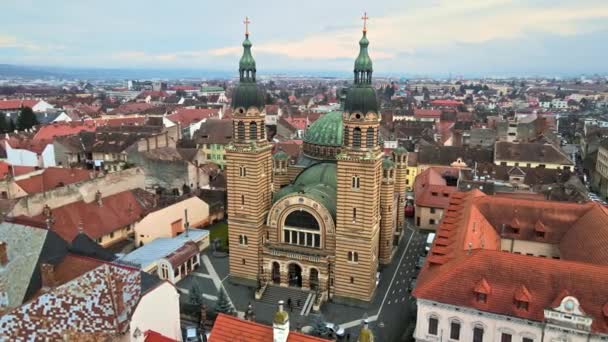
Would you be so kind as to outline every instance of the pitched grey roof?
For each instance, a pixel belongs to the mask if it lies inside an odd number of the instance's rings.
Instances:
[[[37,269],[37,264],[47,236],[48,231],[45,229],[33,227],[7,222],[0,223],[0,241],[7,243],[8,262],[6,266],[0,268],[0,281],[4,286],[4,293],[0,293],[0,300],[2,304],[14,307],[21,305],[25,298],[28,287],[33,274]]]

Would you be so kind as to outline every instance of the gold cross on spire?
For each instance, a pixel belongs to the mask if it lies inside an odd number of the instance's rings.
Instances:
[[[364,23],[363,32],[367,32],[367,25],[366,27],[367,20],[370,18],[367,16],[367,12],[364,12],[364,16],[360,18],[362,19]]]
[[[249,34],[248,25],[251,23],[247,16],[246,15],[244,22],[243,22],[245,25],[245,35],[248,36]]]

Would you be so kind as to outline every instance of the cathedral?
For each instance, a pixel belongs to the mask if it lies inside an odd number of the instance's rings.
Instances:
[[[290,164],[288,155],[281,150],[275,151],[267,139],[265,129],[265,92],[256,84],[256,63],[251,52],[252,45],[246,32],[239,68],[240,81],[233,93],[233,140],[226,150],[226,169],[228,194],[229,262],[231,278],[265,285],[288,286],[314,291],[323,302],[330,298],[351,300],[370,301],[373,297],[377,286],[379,265],[390,262],[404,225],[405,184],[407,164],[407,152],[402,148],[397,148],[388,156],[384,156],[379,128],[380,122],[379,104],[372,83],[372,61],[368,53],[367,29],[364,25],[359,54],[354,63],[354,83],[347,91],[341,111],[327,113],[309,126],[304,135],[303,150],[296,164]]]

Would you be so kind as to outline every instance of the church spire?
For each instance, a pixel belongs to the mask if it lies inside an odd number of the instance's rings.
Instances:
[[[354,70],[354,83],[357,85],[362,85],[371,84],[372,75],[373,69],[372,65],[372,61],[368,53],[368,48],[369,42],[366,35],[367,33],[367,21],[369,18],[365,12],[362,18],[363,22],[363,35],[360,41],[359,40],[360,50],[359,55],[355,61]]]
[[[240,82],[250,82],[255,83],[256,65],[255,61],[251,53],[251,49],[252,45],[249,39],[249,31],[248,27],[250,23],[251,23],[247,16],[243,22],[245,25],[245,39],[242,44],[243,48],[243,54],[240,60],[239,65]]]

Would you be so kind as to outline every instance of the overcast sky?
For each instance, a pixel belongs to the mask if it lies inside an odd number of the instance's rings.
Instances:
[[[608,73],[608,0],[359,0],[338,1],[318,0],[294,1],[275,0],[237,1],[182,0],[178,1],[138,0],[109,0],[99,1],[77,0],[0,0],[0,63],[35,65],[123,68],[185,68],[229,71],[237,67],[244,32],[243,17],[249,16],[254,55],[260,73],[286,71],[350,71],[357,53],[362,24],[361,16],[366,10],[370,18],[368,24],[371,55],[376,73],[393,74],[450,74],[454,75],[553,74]]]

